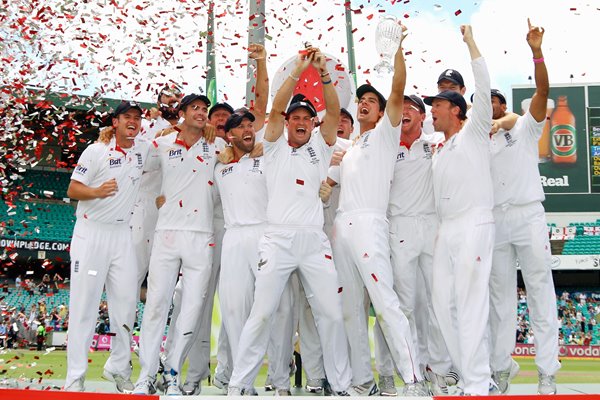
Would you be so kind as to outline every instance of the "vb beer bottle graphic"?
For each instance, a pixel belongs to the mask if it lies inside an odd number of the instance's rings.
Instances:
[[[575,163],[577,159],[577,146],[576,139],[575,118],[568,105],[567,96],[559,96],[556,107],[551,117],[551,128],[550,133],[551,141],[552,161],[555,163]]]

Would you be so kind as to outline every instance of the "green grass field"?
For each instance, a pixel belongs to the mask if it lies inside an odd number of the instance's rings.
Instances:
[[[3,350],[0,354],[0,378],[19,379],[65,379],[66,373],[66,352],[57,350],[48,353],[33,351]],[[562,359],[562,368],[556,376],[557,383],[600,383],[600,359]],[[518,357],[516,359],[521,367],[521,371],[513,383],[520,384],[537,383],[537,373],[533,358]],[[89,368],[86,380],[100,380],[104,363],[108,356],[108,352],[101,351],[89,353]],[[139,369],[137,356],[133,355],[134,373],[132,378],[136,380]],[[266,375],[266,368],[262,368],[256,384],[263,385]],[[397,385],[401,385],[400,380]]]

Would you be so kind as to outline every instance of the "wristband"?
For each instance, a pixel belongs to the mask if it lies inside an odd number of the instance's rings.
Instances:
[[[331,84],[332,80],[330,79],[327,81],[322,81],[323,86],[324,85]]]
[[[293,79],[295,81],[299,81],[299,77],[296,77],[291,74],[293,73],[290,73],[289,76],[289,78]]]
[[[544,61],[544,57],[539,57],[541,58],[533,58],[533,60],[534,64],[543,63]]]

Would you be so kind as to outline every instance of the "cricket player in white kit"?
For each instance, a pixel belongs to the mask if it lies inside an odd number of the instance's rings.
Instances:
[[[165,367],[168,395],[181,395],[179,372],[191,346],[198,334],[197,322],[200,317],[203,304],[206,300],[208,284],[211,273],[214,242],[213,233],[213,203],[214,167],[216,163],[218,143],[208,143],[204,135],[210,101],[204,95],[190,94],[181,99],[179,115],[185,119],[174,133],[158,138],[153,142],[151,157],[149,169],[160,168],[162,173],[162,184],[161,193],[165,198],[165,204],[160,208],[149,269],[147,299],[140,337],[140,360],[141,372],[134,392],[141,394],[153,393],[156,373],[158,369],[160,346],[174,289],[181,269],[182,273],[182,305],[177,323],[170,328],[175,330],[175,344],[168,355]]]
[[[160,171],[145,171],[142,176],[139,191],[135,203],[131,220],[132,234],[138,266],[138,300],[141,286],[147,275],[156,224],[158,217],[158,210],[155,203],[156,198],[160,194],[161,180]],[[172,84],[161,89],[158,95],[157,103],[160,114],[153,120],[142,119],[142,127],[140,136],[152,142],[158,132],[175,125],[179,119],[177,109],[179,102],[183,96],[180,90]]]
[[[242,330],[252,307],[254,296],[256,266],[259,261],[258,245],[267,224],[267,189],[263,157],[251,158],[250,153],[255,145],[255,131],[253,123],[259,122],[258,128],[264,127],[264,117],[255,122],[255,116],[246,109],[239,109],[229,117],[225,125],[225,130],[234,154],[233,160],[224,164],[218,163],[215,170],[215,179],[223,207],[226,231],[223,241],[223,249],[219,287],[219,296],[223,324],[230,342],[232,359],[238,357],[238,345]],[[272,320],[273,327],[268,349],[270,378],[274,388],[280,395],[290,395],[290,378],[288,372],[289,358],[293,351],[292,340],[294,329],[293,322],[291,286],[288,282],[277,311]]]
[[[438,144],[423,133],[422,127],[426,114],[425,105],[420,97],[413,95],[404,95],[404,101],[400,145],[396,159],[388,209],[388,215],[390,227],[390,247],[395,290],[400,301],[400,305],[409,322],[414,343],[414,357],[416,365],[426,372],[432,391],[435,395],[449,394],[443,377],[452,365],[431,306],[431,290],[433,262],[433,249],[438,227],[438,218],[435,209],[432,174],[432,160],[433,148]],[[393,383],[394,368],[392,358],[378,323],[376,323],[374,332],[375,336],[376,368],[380,375],[380,390],[382,394],[393,394],[395,387],[390,393],[387,381]],[[419,342],[422,338],[426,338],[425,352],[421,351]],[[426,319],[420,326],[416,321],[419,317]]]
[[[306,374],[306,391],[313,393],[320,393],[325,390],[326,396],[330,390],[326,381],[323,363],[323,355],[320,340],[309,303],[303,287],[299,285],[300,292],[297,301],[298,315],[298,326],[302,363],[302,367]],[[353,130],[354,120],[352,116],[345,108],[341,108],[337,131],[337,137],[330,166],[339,165],[344,154],[351,144],[349,138]],[[321,188],[323,193],[321,197],[324,202],[324,230],[331,243],[334,220],[339,201],[340,188],[338,184],[332,187],[324,181]]]
[[[493,378],[502,394],[508,392],[510,381],[518,372],[519,366],[511,357],[515,344],[517,298],[515,294],[517,283],[516,264],[518,260],[527,290],[531,326],[535,333],[536,363],[539,374],[538,394],[556,394],[554,375],[560,368],[558,357],[558,329],[556,301],[551,269],[551,253],[544,208],[541,202],[545,199],[538,167],[538,144],[546,119],[546,109],[549,90],[548,75],[541,48],[544,30],[531,25],[528,20],[529,26],[527,41],[532,51],[535,73],[536,89],[527,112],[519,118],[512,129],[501,129],[491,137],[492,175],[494,191],[494,216],[496,223],[496,234],[490,283],[490,320],[492,352],[490,360]],[[493,118],[498,119],[505,114],[506,100],[500,92],[492,90]]]
[[[404,37],[402,32],[394,60],[394,71],[390,96],[386,106],[385,98],[371,85],[363,85],[357,89],[358,106],[357,120],[360,124],[360,135],[355,142],[347,151],[340,165],[340,176],[335,177],[332,169],[329,176],[331,180],[341,185],[339,205],[334,230],[334,253],[343,291],[344,318],[350,343],[353,385],[361,395],[374,395],[378,390],[373,376],[367,327],[366,299],[364,293],[366,288],[391,351],[395,365],[405,383],[404,396],[428,395],[427,390],[414,359],[413,342],[408,321],[401,309],[397,294],[393,288],[393,275],[390,261],[389,230],[386,214],[391,183],[400,140],[402,112],[406,77],[406,69],[401,45]]]
[[[264,138],[264,144],[268,197],[267,214],[268,226],[259,246],[259,260],[256,267],[256,285],[253,308],[243,329],[229,387],[229,395],[239,395],[252,387],[266,351],[270,328],[269,322],[280,301],[281,295],[292,273],[296,270],[307,293],[314,293],[310,300],[318,329],[324,354],[325,369],[332,388],[338,395],[349,395],[351,376],[347,352],[347,341],[342,318],[340,293],[342,289],[339,284],[330,246],[323,229],[323,211],[319,193],[320,185],[326,178],[339,116],[339,101],[326,66],[326,59],[317,48],[309,48],[300,52],[296,65],[275,96]],[[285,113],[285,106],[300,75],[311,63],[321,75],[326,111],[319,131],[312,132],[316,112],[310,102],[295,97]],[[288,140],[283,134],[284,122],[288,129]]]
[[[490,387],[489,348],[486,334],[489,308],[489,283],[495,227],[492,213],[493,197],[490,169],[489,133],[491,128],[492,112],[490,96],[490,80],[486,65],[476,45],[469,25],[462,25],[461,31],[470,53],[476,88],[470,119],[466,119],[467,105],[462,95],[453,91],[445,91],[425,99],[425,103],[432,106],[431,113],[435,130],[444,133],[446,139],[442,146],[438,147],[433,157],[433,180],[436,209],[441,221],[434,251],[432,297],[433,308],[453,364],[458,369],[463,381],[464,394],[487,395]]]
[[[71,244],[71,273],[69,331],[67,353],[67,373],[65,391],[84,391],[84,380],[88,365],[88,354],[96,323],[98,306],[104,288],[106,288],[111,330],[114,334],[111,341],[111,354],[104,367],[104,377],[115,382],[118,392],[130,392],[134,389],[130,380],[131,340],[130,331],[134,323],[137,300],[135,288],[137,278],[136,261],[129,224],[133,207],[149,148],[149,142],[134,140],[140,131],[142,110],[136,102],[123,102],[116,108],[112,121],[113,136],[108,143],[99,142],[91,145],[83,152],[73,173],[67,193],[70,198],[79,200],[76,213],[77,218]]]

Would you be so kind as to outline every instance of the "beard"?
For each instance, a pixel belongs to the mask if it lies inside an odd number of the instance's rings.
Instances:
[[[160,109],[161,114],[162,118],[163,118],[167,120],[172,120],[177,119],[179,118],[178,114],[178,110],[172,107],[161,106]]]

